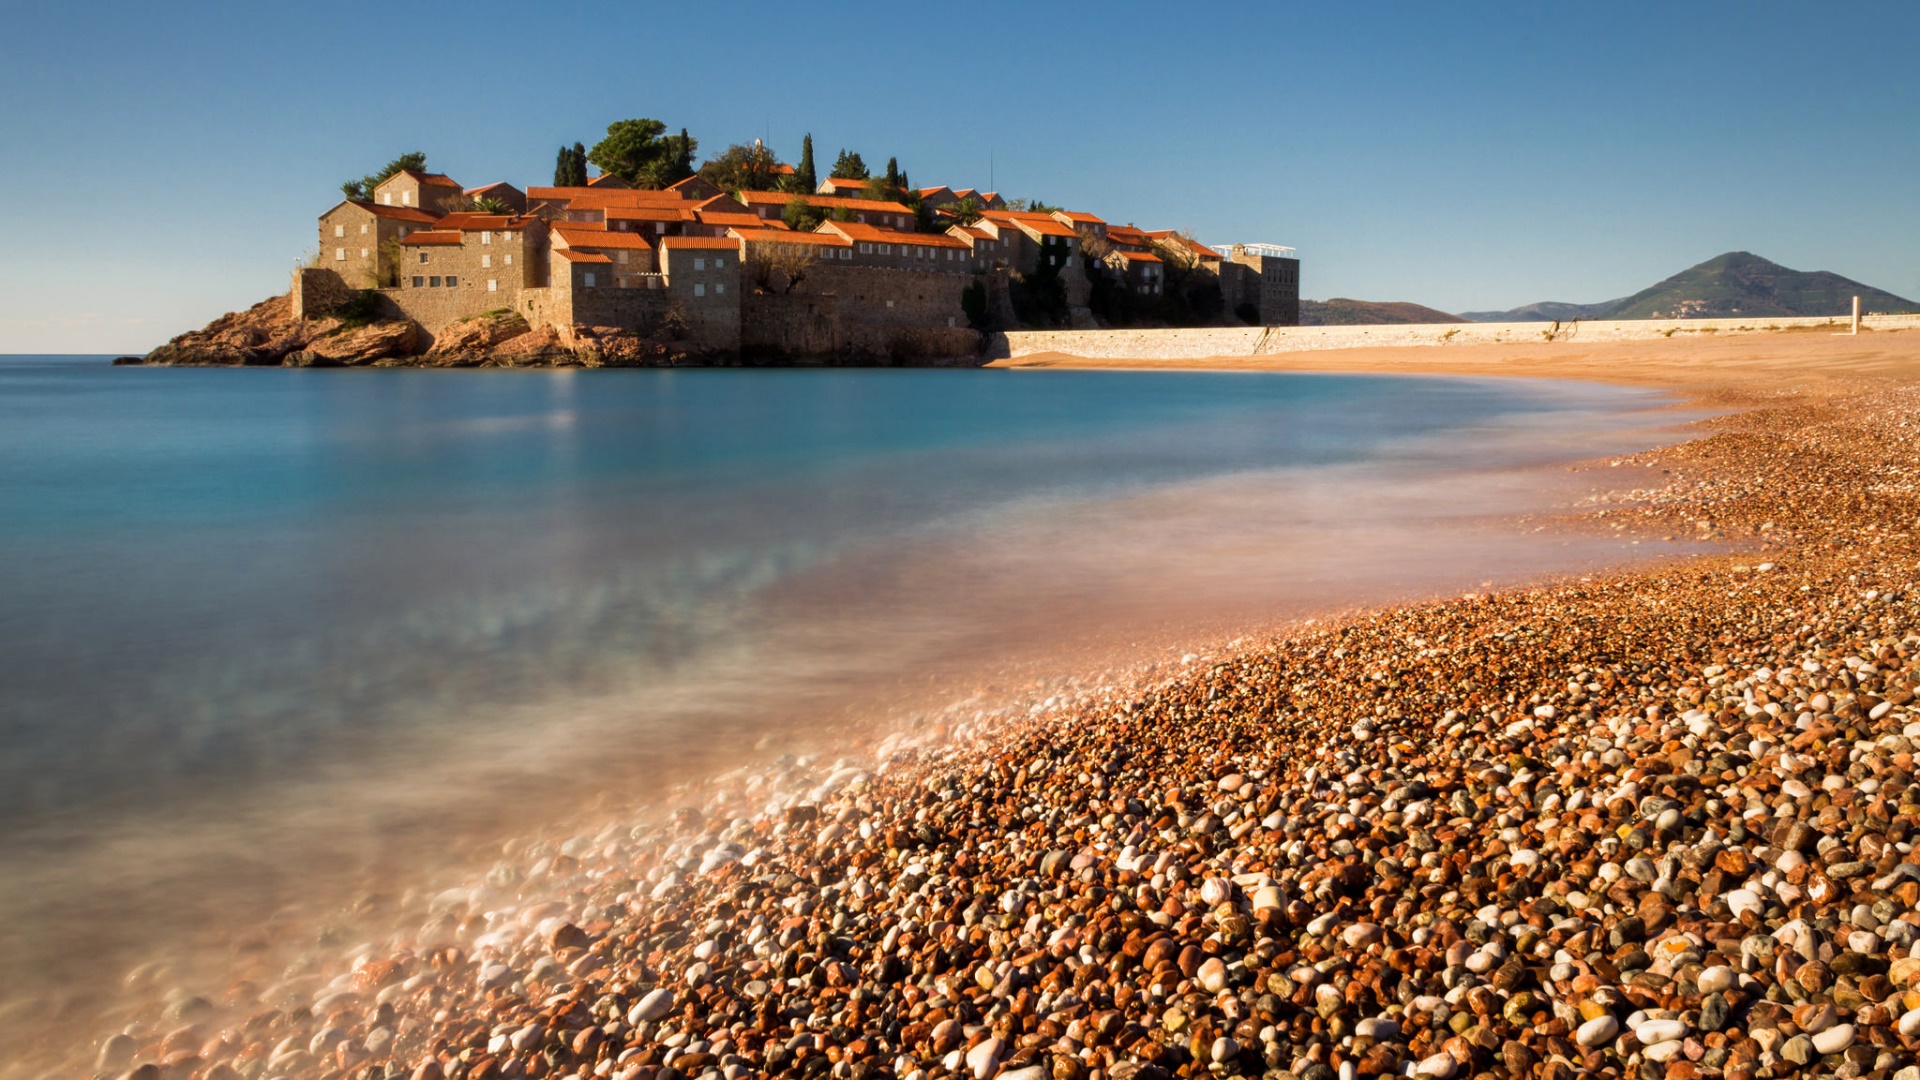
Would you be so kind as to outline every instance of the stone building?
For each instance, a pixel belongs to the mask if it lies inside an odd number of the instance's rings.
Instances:
[[[1251,310],[1258,324],[1273,326],[1299,325],[1299,261],[1294,248],[1262,244],[1235,244],[1220,251],[1225,256],[1221,269],[1221,287],[1227,310],[1239,314]]]
[[[364,200],[342,201],[319,217],[319,265],[335,271],[348,286],[356,288],[372,288],[391,282],[398,264],[399,242],[410,233],[432,227],[439,217],[416,208],[387,206]]]
[[[383,206],[409,207],[426,211],[437,215],[464,209],[467,203],[466,194],[460,185],[445,175],[403,169],[377,186],[372,194],[372,201]]]

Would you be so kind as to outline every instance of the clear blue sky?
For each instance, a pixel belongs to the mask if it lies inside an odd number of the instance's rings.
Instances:
[[[378,4],[12,4],[0,49],[0,352],[137,352],[282,289],[343,181],[413,148],[461,182],[549,183],[556,146],[595,139],[615,119],[644,115],[689,128],[707,150],[765,135],[788,161],[811,130],[824,169],[841,145],[877,164],[894,154],[919,185],[986,186],[991,153],[997,188],[1148,227],[1192,228],[1204,242],[1276,242],[1300,248],[1304,296],[1416,301],[1455,311],[1615,298],[1726,250],[1747,249],[1796,268],[1829,270],[1920,299],[1919,5],[1911,3],[1219,4],[1112,1],[1095,4]]]

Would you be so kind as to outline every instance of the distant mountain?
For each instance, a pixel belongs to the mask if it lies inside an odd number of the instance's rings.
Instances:
[[[1300,325],[1352,325],[1397,324],[1462,323],[1470,320],[1410,302],[1376,302],[1343,298],[1334,298],[1324,301],[1300,300]]]
[[[1478,322],[1570,321],[1576,319],[1630,319],[1832,316],[1850,313],[1852,296],[1859,295],[1864,310],[1878,313],[1920,311],[1920,304],[1826,271],[1805,272],[1790,269],[1748,252],[1730,252],[1690,268],[1632,296],[1614,301],[1585,305],[1546,301],[1502,312],[1471,312],[1465,317]]]
[[[1621,302],[1617,300],[1593,304],[1583,304],[1548,301],[1531,304],[1507,311],[1487,312],[1461,312],[1464,319],[1474,322],[1538,322],[1569,321],[1601,318],[1601,313]]]

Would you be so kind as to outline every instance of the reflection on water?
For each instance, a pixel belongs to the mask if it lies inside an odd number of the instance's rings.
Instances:
[[[0,361],[0,861],[0,920],[0,984],[84,1017],[133,962],[167,956],[183,980],[316,926],[365,893],[403,890],[597,798],[636,803],[663,781],[720,766],[766,745],[821,743],[989,688],[1309,612],[1619,560],[1619,542],[1528,536],[1510,518],[1567,496],[1565,476],[1538,465],[1644,443],[1654,397],[1620,389],[1474,380],[1076,372],[649,372],[539,373],[151,371]]]

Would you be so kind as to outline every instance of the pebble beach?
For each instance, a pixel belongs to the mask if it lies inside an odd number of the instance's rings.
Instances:
[[[174,985],[157,969],[130,977],[147,1001],[58,1068],[35,1061],[30,1075],[180,1080],[295,1078],[731,1080],[771,1074],[877,1080],[1156,1080],[1196,1077],[1833,1077],[1920,1078],[1920,706],[1920,331],[1849,344],[1812,336],[1600,346],[1556,367],[1554,346],[1357,350],[1341,366],[1603,377],[1667,386],[1720,411],[1675,446],[1581,466],[1632,480],[1554,524],[1556,528],[1719,541],[1721,554],[1375,611],[1051,685],[1017,701],[972,702],[871,744],[762,761],[673,790],[650,812],[585,831],[528,835],[471,880],[400,895],[358,934],[324,936],[287,963],[240,965],[226,985]]]

